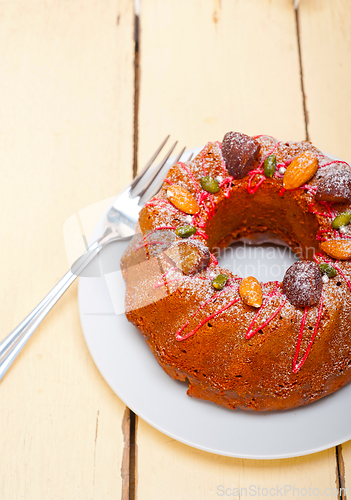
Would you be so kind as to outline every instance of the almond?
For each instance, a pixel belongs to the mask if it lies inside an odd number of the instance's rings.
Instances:
[[[167,197],[175,207],[184,212],[188,214],[194,214],[198,213],[200,209],[198,204],[195,199],[189,191],[182,187],[178,185],[172,184],[167,190]]]
[[[321,243],[321,249],[328,255],[336,259],[343,260],[347,260],[351,258],[351,240],[338,239],[334,240],[328,240]]]
[[[313,177],[316,172],[318,168],[318,161],[316,157],[310,151],[306,151],[294,159],[287,168],[283,178],[283,186],[286,190],[290,190],[298,188],[307,182]]]
[[[251,276],[250,276],[242,280],[239,288],[239,292],[242,299],[245,304],[258,308],[262,305],[263,298],[262,291],[261,287],[257,279]]]

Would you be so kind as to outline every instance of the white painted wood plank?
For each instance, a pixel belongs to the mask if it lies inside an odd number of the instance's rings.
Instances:
[[[187,147],[194,147],[212,140],[221,140],[226,132],[233,129],[250,134],[266,133],[285,139],[302,140],[305,134],[300,85],[299,64],[294,10],[290,0],[228,0],[216,1],[194,0],[190,2],[186,0],[171,1],[143,0],[141,4],[141,67],[139,121],[139,158],[144,158],[150,150],[150,144],[158,144],[168,132]]]
[[[3,336],[13,329],[69,268],[63,238],[63,227],[66,220],[82,208],[112,196],[130,180],[132,172],[133,136],[133,4],[128,0],[31,1],[0,2],[0,165],[1,171],[0,196],[2,207],[0,214],[1,239],[0,246],[0,310]],[[121,466],[124,446],[122,428],[125,407],[103,380],[91,359],[84,341],[78,315],[76,283],[63,297],[30,341],[1,384],[0,424],[2,431],[2,465],[0,475],[0,497],[8,499],[76,499],[93,500],[121,498],[122,487]]]
[[[139,419],[137,439],[138,445],[137,500],[148,500],[152,498],[172,500],[191,500],[195,499],[210,500],[217,498],[233,499],[273,497],[292,498],[319,498],[316,492],[331,499],[337,499],[335,479],[335,453],[334,449],[304,457],[280,460],[246,460],[219,456],[191,448],[168,437],[155,430],[143,421]]]

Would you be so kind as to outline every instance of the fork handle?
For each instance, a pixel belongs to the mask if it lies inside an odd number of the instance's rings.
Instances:
[[[74,263],[72,267],[38,305],[4,340],[0,344],[0,382],[7,371],[33,333],[58,300],[77,277],[86,267],[100,251],[104,246],[100,240],[92,244],[82,256]]]

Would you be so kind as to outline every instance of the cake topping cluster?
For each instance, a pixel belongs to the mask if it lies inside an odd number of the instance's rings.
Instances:
[[[297,143],[280,143],[274,140],[272,147],[265,149],[265,153],[260,155],[261,145],[256,139],[237,132],[229,132],[224,136],[223,143],[210,143],[201,151],[202,173],[196,175],[189,164],[179,163],[178,167],[185,172],[195,195],[191,194],[187,189],[166,179],[169,184],[167,191],[167,200],[159,200],[148,202],[151,207],[154,203],[165,204],[170,209],[188,214],[177,227],[161,227],[156,229],[172,230],[174,235],[181,239],[161,246],[164,253],[178,269],[184,273],[184,279],[197,279],[195,275],[206,268],[214,258],[206,246],[197,237],[207,239],[206,224],[214,215],[216,195],[221,192],[229,198],[233,179],[242,179],[248,174],[247,191],[253,195],[263,182],[277,182],[283,185],[279,192],[280,197],[287,191],[303,189],[325,208],[317,210],[313,208],[316,203],[310,203],[308,209],[312,213],[329,219],[330,229],[321,229],[317,235],[322,251],[334,259],[341,260],[351,259],[351,237],[345,234],[351,221],[351,212],[341,212],[338,216],[331,204],[351,202],[351,172],[348,168],[340,167],[340,162],[323,163],[324,156],[310,150],[310,143],[304,143],[304,148],[298,148]],[[282,285],[277,282],[275,288],[268,293],[263,291],[265,284],[261,285],[255,277],[239,278],[230,278],[225,274],[207,273],[208,277],[199,276],[203,279],[211,279],[212,288],[216,291],[211,300],[228,291],[232,296],[228,303],[213,314],[200,322],[194,330],[180,336],[186,325],[177,332],[176,340],[185,340],[194,334],[208,319],[216,316],[241,300],[247,305],[258,309],[245,337],[249,339],[275,318],[288,300],[294,307],[305,308],[303,315],[293,363],[293,371],[296,373],[304,363],[310,350],[322,316],[323,295],[322,290],[324,285],[338,273],[344,277],[351,291],[351,284],[337,265],[327,260],[320,254],[316,254],[322,258],[322,262],[315,258],[315,262],[303,261],[297,262],[287,270]],[[301,342],[307,316],[307,308],[318,305],[318,317],[308,347],[298,362]],[[279,303],[273,313],[259,327],[254,329],[258,316],[273,297],[279,298]],[[223,175],[210,174],[214,148],[222,152]],[[314,177],[319,167],[329,167],[327,172],[317,178],[317,183],[308,184]],[[152,243],[159,243],[156,237],[155,242],[149,239],[148,244],[152,254]],[[284,163],[279,163],[278,159],[283,152]],[[327,239],[330,235],[334,230],[334,239]],[[209,304],[207,299],[199,310]],[[234,279],[238,279],[239,283],[234,283]],[[226,167],[230,175],[226,174]]]
[[[321,271],[319,267],[315,262],[305,261],[299,261],[290,266],[286,272],[283,281],[283,291],[290,303],[297,307],[311,307],[319,302],[322,291],[323,284]]]
[[[235,179],[242,179],[247,175],[257,158],[261,147],[258,141],[253,138],[241,133],[235,132],[228,132],[224,137],[222,144],[222,153],[228,170],[231,176]]]

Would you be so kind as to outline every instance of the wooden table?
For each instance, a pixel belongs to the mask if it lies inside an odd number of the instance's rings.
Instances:
[[[351,4],[349,0],[302,0],[296,15],[290,0],[142,0],[140,18],[134,16],[132,0],[0,0],[0,76],[1,259],[1,299],[2,337],[16,326],[68,269],[64,233],[86,216],[86,229],[95,219],[81,210],[116,194],[128,180],[168,132],[189,148],[221,137],[232,128],[250,134],[268,133],[279,138],[300,140],[308,137],[322,149],[350,161],[351,101]],[[331,498],[345,497],[334,488],[351,488],[351,443],[302,458],[268,461],[243,460],[212,455],[176,442],[133,416],[102,379],[87,350],[78,318],[77,287],[75,283],[45,320],[0,385],[1,468],[0,498],[7,500],[114,500],[118,498],[144,500],[210,500],[220,496],[238,498],[234,488],[313,487]],[[293,488],[284,496],[293,498]]]

